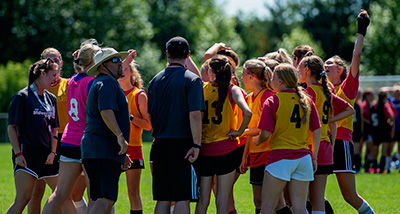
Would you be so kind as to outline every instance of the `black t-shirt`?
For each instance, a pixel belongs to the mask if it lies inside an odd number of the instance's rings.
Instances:
[[[200,111],[205,110],[204,96],[202,83],[201,79],[190,71],[180,67],[168,67],[156,75],[149,84],[148,91],[148,111],[151,116],[151,120],[153,131],[153,137],[158,138],[192,138],[189,116],[189,112],[201,110]]]
[[[59,127],[58,117],[57,114],[56,97],[45,89],[43,95],[39,96],[43,104],[45,102],[45,98],[47,99],[54,112],[54,114],[49,115],[46,110],[29,87],[25,87],[25,88],[16,93],[13,97],[10,104],[8,122],[9,125],[17,125],[18,137],[19,144],[28,144],[34,146],[51,148],[51,134],[50,129]]]

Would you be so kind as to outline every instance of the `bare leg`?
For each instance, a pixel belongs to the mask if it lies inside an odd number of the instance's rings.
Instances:
[[[312,206],[312,210],[315,211],[325,211],[325,200],[324,195],[326,186],[327,178],[328,175],[326,174],[322,175],[315,175],[314,177],[314,181],[310,182],[310,201]]]
[[[43,214],[49,214],[59,212],[63,205],[63,213],[76,213],[76,209],[72,201],[71,192],[74,187],[77,180],[82,172],[82,168],[80,163],[76,162],[60,162],[60,167],[57,185],[55,191],[51,195],[47,201],[43,209]]]
[[[363,198],[357,193],[355,179],[355,174],[347,172],[339,172],[341,173],[336,173],[336,175],[338,182],[342,195],[346,202],[350,204],[351,206],[357,210],[361,206],[363,202]]]
[[[290,196],[292,203],[292,209],[294,213],[299,214],[307,214],[306,207],[307,196],[309,183],[308,181],[300,181],[292,179],[289,183],[288,185]]]
[[[264,175],[262,190],[262,208],[261,212],[264,213],[273,213],[277,205],[282,192],[284,188],[287,183],[288,182],[274,177],[267,171],[266,172],[265,170]]]
[[[15,180],[16,196],[14,201],[11,205],[7,211],[7,214],[22,213],[26,205],[27,205],[31,198],[36,179],[31,175],[27,173],[22,171],[18,171],[15,175]]]
[[[92,207],[90,211],[89,210],[89,214],[107,214],[111,213],[112,208],[115,201],[113,201],[109,199],[104,198],[100,198],[95,201],[94,202]]]
[[[171,201],[157,201],[154,212],[156,214],[169,214],[170,212]]]
[[[218,185],[216,202],[217,206],[217,213],[220,214],[229,213],[228,206],[229,196],[232,192],[235,176],[236,171],[235,170],[227,174],[217,176],[217,187]]]
[[[262,185],[252,185],[253,193],[253,201],[256,209],[261,209],[262,197]]]
[[[200,195],[199,200],[196,206],[196,213],[199,214],[203,214],[207,213],[207,209],[209,205],[211,192],[213,181],[214,176],[201,176],[200,189]]]
[[[142,210],[142,206],[140,194],[140,185],[141,169],[131,169],[126,171],[127,184],[128,192],[130,203],[130,209],[133,210]]]
[[[185,201],[176,201],[175,203],[174,214],[189,214],[190,212],[189,200]]]
[[[32,194],[32,196],[28,204],[28,214],[40,214],[41,212],[41,202],[45,191],[46,183],[42,180],[36,180]]]

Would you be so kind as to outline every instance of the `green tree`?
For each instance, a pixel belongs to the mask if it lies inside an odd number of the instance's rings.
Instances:
[[[13,95],[21,89],[27,86],[28,84],[29,68],[32,63],[30,60],[26,60],[22,63],[9,62],[5,65],[0,65],[0,112],[8,112],[9,105]]]
[[[370,8],[371,23],[368,29],[365,41],[365,46],[363,56],[362,58],[365,63],[362,70],[362,74],[373,75],[391,75],[400,74],[400,53],[399,49],[400,45],[400,41],[399,37],[400,33],[400,0],[383,0],[378,3],[373,1]]]

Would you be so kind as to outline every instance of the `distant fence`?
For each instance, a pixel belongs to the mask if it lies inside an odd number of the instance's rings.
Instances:
[[[360,88],[363,89],[369,88],[373,88],[376,93],[381,87],[391,87],[395,84],[400,82],[400,75],[395,75],[393,76],[360,76]],[[9,142],[7,130],[8,120],[8,113],[0,113],[0,142]],[[142,138],[144,142],[152,142],[153,139],[151,135],[151,131],[145,131],[144,129],[143,133]]]

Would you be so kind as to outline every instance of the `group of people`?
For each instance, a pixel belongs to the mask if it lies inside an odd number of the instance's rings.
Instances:
[[[139,188],[141,171],[144,167],[141,135],[143,129],[151,130],[154,138],[149,158],[153,179],[153,199],[157,201],[154,213],[170,213],[172,205],[175,213],[190,213],[190,201],[197,201],[196,213],[207,213],[211,192],[215,193],[217,213],[236,213],[234,201],[233,187],[238,177],[250,168],[250,183],[253,188],[255,213],[307,213],[306,206],[310,213],[334,213],[324,197],[327,175],[335,173],[344,199],[361,214],[374,213],[372,207],[356,192],[353,135],[353,113],[359,85],[359,67],[364,37],[370,20],[366,11],[362,10],[357,18],[358,30],[351,63],[348,72],[345,62],[337,55],[325,61],[315,55],[311,46],[303,45],[296,47],[291,56],[283,49],[244,62],[241,77],[245,91],[241,87],[236,71],[240,61],[237,54],[224,43],[216,43],[206,51],[200,71],[191,58],[188,40],[182,37],[174,37],[166,43],[167,66],[150,81],[147,92],[141,89],[142,81],[134,60],[137,51],[118,52],[112,48],[101,48],[94,39],[83,42],[79,50],[73,52],[76,74],[67,80],[59,77],[62,64],[61,54],[54,48],[45,49],[42,59],[32,65],[29,74],[29,86],[18,92],[13,98],[10,105],[8,133],[13,150],[13,156],[16,196],[7,213],[21,213],[28,203],[32,213],[40,211],[40,192],[44,188],[43,181],[54,190],[43,208],[43,213],[111,213],[118,196],[118,183],[121,172],[125,171],[131,208],[130,213],[142,213]],[[86,185],[89,201],[88,209],[82,195]]]
[[[392,87],[383,87],[379,89],[377,99],[374,98],[374,89],[368,88],[359,91],[355,105],[355,111],[353,123],[354,127],[353,141],[355,145],[355,159],[356,171],[359,172],[363,166],[366,173],[389,173],[396,167],[391,165],[392,161],[399,158],[399,153],[397,152],[393,158],[392,155],[395,142],[400,142],[400,112],[400,86],[396,84]],[[364,166],[361,163],[364,145],[365,146]],[[379,153],[381,154],[379,162],[377,161]],[[381,151],[379,151],[380,145],[381,147]]]

